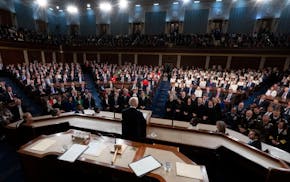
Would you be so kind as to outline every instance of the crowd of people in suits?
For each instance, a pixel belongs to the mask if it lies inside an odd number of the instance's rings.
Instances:
[[[163,70],[163,66],[141,66],[134,64],[127,63],[123,65],[110,64],[104,63],[88,62],[87,64],[90,68],[93,74],[94,78],[96,82],[98,92],[100,93],[102,105],[103,110],[115,112],[120,112],[129,106],[128,102],[131,97],[137,97],[139,100],[138,109],[150,109],[151,107],[153,97],[154,89],[157,85],[161,77]]]
[[[96,109],[96,102],[92,95],[92,93],[87,89],[86,85],[80,64],[76,63],[46,63],[46,64],[35,62],[33,62],[28,64],[8,65],[5,67],[5,71],[12,75],[24,89],[33,98],[39,99],[45,108],[42,114],[50,114],[55,112],[55,108],[61,112],[77,111],[80,106],[84,109],[89,109],[87,108]]]
[[[212,31],[211,33],[189,34],[182,34],[175,31],[167,34],[163,33],[156,35],[150,35],[142,34],[138,31],[128,35],[113,35],[105,34],[99,35],[81,36],[77,34],[70,35],[39,32],[32,30],[25,29],[12,26],[0,25],[0,40],[24,42],[39,44],[59,45],[63,45],[86,46],[86,45],[98,47],[170,47],[175,46],[182,47],[205,48],[215,47],[236,48],[240,47],[247,48],[284,47],[283,48],[289,47],[289,35],[285,34],[276,34],[272,32],[257,32],[244,34],[238,33],[223,33],[220,31]]]
[[[219,82],[225,81],[227,77],[220,79],[215,79],[217,71],[205,70],[200,70],[200,75],[197,70],[175,70],[171,79],[172,86],[168,92],[169,94],[165,107],[166,113],[164,118],[190,122],[194,125],[199,123],[210,124],[216,124],[216,122],[222,120],[226,123],[228,128],[235,130],[248,136],[252,130],[251,135],[255,134],[255,137],[259,136],[259,140],[275,146],[284,150],[289,151],[290,134],[288,130],[290,114],[290,100],[286,106],[281,105],[277,99],[270,102],[268,95],[269,90],[274,90],[282,96],[288,94],[289,83],[284,80],[290,76],[287,75],[283,77],[283,81],[278,84],[274,84],[266,93],[256,98],[252,104],[248,106],[245,105],[242,99],[238,100],[234,98],[240,93],[244,93],[254,89],[272,74],[274,69],[268,69],[263,71],[247,70],[238,70],[233,73],[233,79],[229,74],[229,87],[222,87],[225,85]],[[240,83],[235,92],[231,87],[232,83],[235,84]],[[188,75],[189,72],[195,72],[196,76]],[[248,82],[253,82],[254,85],[250,84],[247,88]],[[229,97],[233,102],[229,105]],[[214,75],[208,76],[211,73],[215,73]],[[224,73],[220,71],[221,76]],[[277,89],[282,86],[283,88]]]

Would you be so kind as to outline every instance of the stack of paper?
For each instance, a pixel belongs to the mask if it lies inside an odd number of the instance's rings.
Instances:
[[[43,139],[38,142],[40,143],[38,143],[32,147],[30,148],[33,150],[40,151],[44,151],[54,144],[56,141],[51,139],[45,138],[47,139]]]
[[[107,145],[102,142],[99,142],[93,141],[88,144],[89,148],[83,153],[85,154],[93,156],[98,157],[107,146]]]
[[[129,166],[133,171],[136,175],[136,176],[140,177],[148,173],[149,172],[158,168],[161,167],[161,163],[155,159],[155,158],[150,155],[149,156],[143,157],[143,158],[139,160],[129,164]]]
[[[62,160],[70,162],[74,162],[88,147],[87,145],[73,144],[70,149],[69,149],[57,159]]]
[[[202,180],[203,178],[202,172],[200,166],[196,165],[187,164],[178,162],[176,162],[176,173],[178,176],[182,176],[190,178],[194,178],[197,179]]]

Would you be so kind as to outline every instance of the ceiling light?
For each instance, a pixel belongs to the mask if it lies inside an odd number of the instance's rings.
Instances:
[[[78,13],[78,10],[76,6],[70,5],[67,7],[67,11],[72,14],[74,14]]]
[[[36,0],[36,3],[41,7],[45,7],[47,4],[47,0]]]
[[[112,5],[111,4],[107,2],[102,2],[104,3],[100,3],[99,7],[100,5],[100,10],[106,12],[110,12],[112,9]]]
[[[128,1],[126,0],[119,0],[119,7],[122,9],[124,9],[128,7]]]

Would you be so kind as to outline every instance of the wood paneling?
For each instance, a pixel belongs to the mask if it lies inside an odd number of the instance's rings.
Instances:
[[[48,51],[46,51],[44,52],[45,56],[45,59],[46,63],[51,63],[53,61],[52,52]]]
[[[126,62],[129,63],[134,64],[134,54],[122,54],[122,62],[120,63],[125,64]]]
[[[183,67],[192,67],[192,66],[196,68],[205,68],[205,63],[206,57],[204,56],[181,56],[181,61],[180,66]]]
[[[64,55],[63,61],[66,62],[73,62],[73,53],[71,52],[66,52],[62,55]]]
[[[163,55],[162,58],[162,65],[166,64],[170,64],[171,65],[176,66],[177,62],[177,55]]]
[[[227,61],[227,57],[225,56],[212,56],[210,57],[209,68],[212,68],[215,64],[217,68],[218,64],[219,65],[223,68],[227,67],[226,66]]]
[[[286,59],[286,57],[267,57],[265,61],[264,68],[271,67],[276,67],[280,70],[283,70]]]
[[[83,53],[77,53],[77,62],[81,64],[82,63],[84,63],[83,57]]]
[[[106,62],[110,64],[118,64],[118,54],[100,54],[100,62]]]
[[[38,51],[28,51],[28,58],[29,62],[32,62],[37,61],[38,62],[42,62],[41,55],[41,50],[36,50]]]
[[[261,58],[262,57],[232,57],[231,65],[230,68],[233,69],[247,68],[258,69],[259,67],[260,62]]]
[[[159,57],[158,55],[151,55],[139,54],[138,57],[138,65],[152,65],[156,66],[158,65],[158,61]]]
[[[86,59],[89,61],[97,61],[97,53],[87,53],[86,55]]]
[[[23,50],[1,50],[1,54],[2,58],[4,64],[12,64],[23,63],[24,61]]]

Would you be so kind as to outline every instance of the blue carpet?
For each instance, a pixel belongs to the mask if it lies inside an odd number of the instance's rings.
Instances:
[[[36,102],[32,99],[28,97],[20,87],[9,78],[7,77],[0,77],[0,81],[4,81],[6,84],[6,86],[11,86],[13,90],[13,91],[22,101],[22,105],[25,111],[29,112],[34,116],[38,116],[42,114],[43,109],[40,105],[40,104]]]
[[[87,86],[88,90],[92,93],[93,97],[94,98],[96,102],[96,106],[101,109],[102,109],[101,101],[99,95],[95,86],[95,83],[91,75],[92,74],[88,74],[84,73],[83,76],[84,74],[84,79],[87,84]]]
[[[164,117],[165,111],[165,106],[168,96],[168,91],[170,88],[170,82],[168,81],[161,81],[157,89],[156,90],[153,100],[152,105],[152,115],[153,117],[157,117],[161,118]]]

